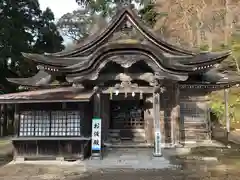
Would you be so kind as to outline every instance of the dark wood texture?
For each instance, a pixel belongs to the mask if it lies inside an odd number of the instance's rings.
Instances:
[[[110,109],[111,107],[111,123],[110,128],[113,129],[123,129],[127,130],[136,129],[142,129],[144,128],[144,124],[143,109],[143,101],[141,100],[135,99],[137,100],[127,100],[117,101],[113,101],[109,102],[111,103]]]
[[[106,141],[108,137],[108,131],[110,127],[110,111],[111,113],[110,108],[110,95],[108,94],[102,94],[101,96],[102,98],[101,104],[102,112],[101,110],[102,115],[101,113],[102,121],[102,131],[103,141]]]
[[[180,125],[181,139],[182,143],[184,143],[190,141],[199,141],[206,140],[210,139],[210,131],[208,126],[209,122],[209,106],[208,108],[209,102],[208,104],[209,99],[207,97],[203,92],[199,90],[199,91],[195,90],[193,93],[190,89],[181,89],[180,92]]]
[[[26,159],[55,159],[58,157],[62,157],[67,160],[68,159],[75,159],[73,160],[79,159],[83,160],[85,158],[89,156],[90,148],[90,138],[83,138],[79,137],[79,138],[46,138],[16,138],[13,140],[13,144],[15,151],[15,157],[23,157]]]
[[[29,120],[40,123],[46,120],[45,116],[49,116],[50,126],[49,133],[44,135],[42,133],[39,137],[36,126],[34,129],[34,134],[29,131],[28,130],[28,134],[19,134],[20,127],[18,124],[18,137],[13,139],[14,153],[14,157],[20,156],[26,158],[26,159],[31,158],[41,158],[39,159],[50,158],[63,157],[66,159],[83,159],[88,156],[89,156],[91,143],[91,137],[90,139],[91,131],[92,107],[90,103],[64,103],[28,104],[24,104],[19,106],[19,111],[15,112],[15,119],[19,124],[22,112],[30,112],[33,116]],[[73,128],[80,128],[80,134],[69,132],[70,133],[64,131],[64,134],[54,133],[55,131],[50,129],[54,128],[54,125],[52,117],[52,113],[56,112],[60,112],[65,114],[64,116],[58,117],[58,121],[64,117],[69,117],[66,122],[69,125],[75,121],[73,114],[68,114],[68,112],[80,112],[80,125]],[[58,127],[58,131],[63,128],[64,127]],[[30,125],[27,129],[33,129]],[[31,121],[25,123],[31,124]],[[40,126],[42,129],[46,126]],[[71,127],[68,128],[70,131]],[[41,118],[41,122],[39,121]],[[44,112],[44,114],[41,113]]]

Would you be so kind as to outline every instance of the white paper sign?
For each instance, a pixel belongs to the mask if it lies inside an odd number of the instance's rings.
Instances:
[[[100,151],[101,149],[101,119],[99,118],[93,118],[92,121],[92,150],[96,150]]]

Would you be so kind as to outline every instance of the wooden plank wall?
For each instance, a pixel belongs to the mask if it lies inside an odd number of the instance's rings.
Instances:
[[[206,140],[209,139],[210,130],[208,126],[209,124],[209,101],[203,88],[198,90],[196,89],[181,89],[180,92],[180,123],[181,141],[185,142]]]

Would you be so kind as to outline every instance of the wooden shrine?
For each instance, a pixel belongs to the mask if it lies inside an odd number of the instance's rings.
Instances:
[[[17,93],[0,95],[0,104],[15,104],[15,118],[18,123],[16,131],[16,136],[13,140],[16,157],[20,156],[26,159],[41,158],[83,159],[91,155],[92,118],[101,118],[101,147],[142,146],[152,147],[155,156],[161,155],[161,149],[167,146],[172,147],[183,145],[187,142],[195,142],[205,140],[211,137],[209,125],[208,100],[206,96],[209,92],[230,87],[239,83],[240,77],[236,72],[221,72],[217,69],[217,65],[231,54],[231,51],[217,52],[194,52],[170,44],[156,34],[143,23],[132,6],[124,6],[118,11],[106,28],[99,29],[98,33],[84,40],[69,50],[51,54],[35,54],[23,53],[25,59],[34,63],[39,70],[35,76],[27,78],[9,78],[8,81],[26,87],[26,91]]]

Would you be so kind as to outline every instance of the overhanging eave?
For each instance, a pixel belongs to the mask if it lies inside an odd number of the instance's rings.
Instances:
[[[5,104],[28,103],[41,103],[62,102],[85,102],[90,101],[91,98],[94,93],[94,91],[85,91],[87,90],[71,87],[63,87],[65,88],[60,88],[46,89],[42,90],[28,91],[16,93],[12,93],[0,95],[0,103]]]

